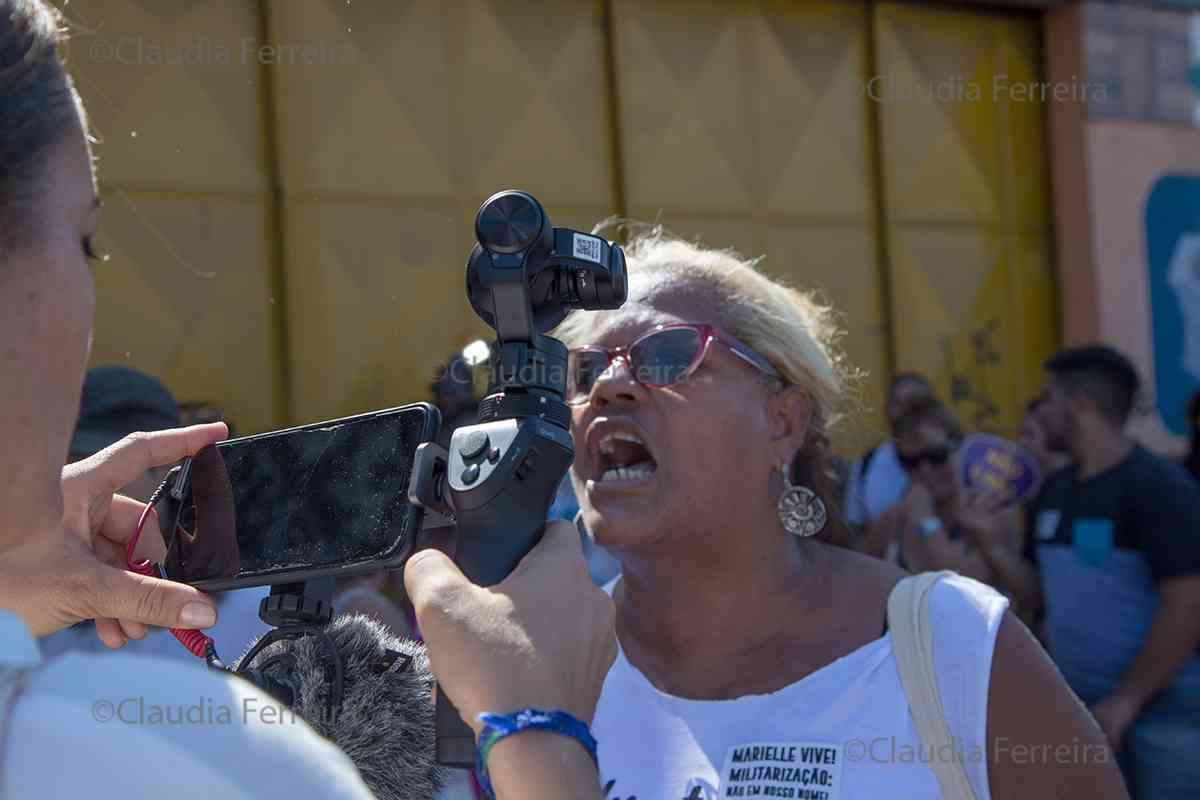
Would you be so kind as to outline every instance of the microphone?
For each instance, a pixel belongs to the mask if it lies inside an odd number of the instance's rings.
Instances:
[[[317,732],[347,753],[378,800],[433,800],[445,780],[445,770],[435,763],[434,681],[423,645],[394,636],[384,625],[362,614],[339,615],[325,626],[289,626],[265,635],[273,639],[263,647],[256,642],[242,659],[237,672],[299,714]]]

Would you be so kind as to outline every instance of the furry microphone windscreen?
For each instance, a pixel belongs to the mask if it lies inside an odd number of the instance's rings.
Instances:
[[[291,690],[293,710],[350,757],[365,782],[379,800],[433,800],[445,780],[444,770],[436,764],[434,752],[435,727],[432,691],[435,683],[423,645],[394,636],[384,625],[360,614],[338,616],[318,633],[270,644],[257,654],[251,664],[239,666],[259,671]],[[342,658],[343,692],[340,706],[330,706],[337,677],[330,642]]]

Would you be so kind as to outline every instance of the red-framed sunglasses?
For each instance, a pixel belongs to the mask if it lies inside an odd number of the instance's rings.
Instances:
[[[768,376],[783,381],[782,376],[766,358],[727,334],[708,324],[676,323],[659,325],[640,337],[627,347],[606,348],[591,346],[572,349],[568,356],[566,400],[569,405],[580,405],[587,402],[597,380],[618,357],[625,360],[635,380],[646,388],[663,388],[685,381],[702,362],[714,340],[726,345],[733,354]]]

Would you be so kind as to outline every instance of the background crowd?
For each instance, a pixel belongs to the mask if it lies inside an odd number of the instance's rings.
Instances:
[[[845,512],[857,535],[854,547],[917,571],[950,569],[989,584],[1010,597],[1014,609],[1039,635],[1073,690],[1090,708],[1124,763],[1128,777],[1139,770],[1179,770],[1179,756],[1165,757],[1168,741],[1180,746],[1176,753],[1200,752],[1200,554],[1199,392],[1188,405],[1192,446],[1181,463],[1153,453],[1133,441],[1125,431],[1140,390],[1138,374],[1127,358],[1108,346],[1096,345],[1065,349],[1047,362],[1045,389],[1028,403],[1016,438],[1040,469],[1040,482],[1020,505],[1005,506],[986,494],[966,492],[956,461],[966,432],[921,375],[905,374],[892,381],[885,410],[893,435],[854,462],[845,491]]]

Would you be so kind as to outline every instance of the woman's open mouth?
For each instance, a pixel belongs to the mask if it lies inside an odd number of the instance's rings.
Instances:
[[[658,464],[643,437],[628,426],[615,421],[601,422],[589,437],[594,479],[589,482],[589,490],[601,487],[605,489],[631,489],[651,482],[657,470]]]
[[[605,435],[599,442],[600,460],[600,475],[599,482],[607,482],[615,480],[630,480],[644,478],[653,475],[657,468],[657,464],[646,448],[644,443],[636,434],[620,432]]]

